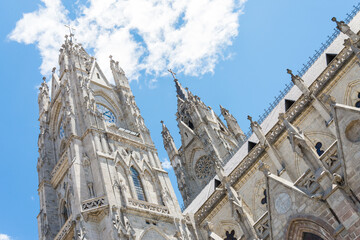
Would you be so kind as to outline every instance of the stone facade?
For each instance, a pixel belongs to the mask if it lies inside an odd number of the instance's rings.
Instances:
[[[39,236],[40,240],[86,239],[90,240],[103,239],[192,239],[191,221],[182,214],[166,171],[163,170],[153,143],[136,104],[127,79],[123,71],[114,60],[110,58],[110,65],[116,85],[109,84],[94,58],[88,55],[81,45],[73,42],[71,35],[65,41],[60,51],[59,62],[60,67],[58,76],[54,68],[51,85],[51,101],[48,87],[45,81],[41,85],[38,99],[39,105],[40,134],[38,143],[39,147],[39,157],[37,166],[39,178],[40,212],[38,216]]]
[[[185,199],[186,207],[183,213],[194,217],[197,238],[202,239],[278,239],[305,240],[360,239],[360,169],[358,161],[360,154],[360,57],[360,14],[358,5],[349,24],[332,19],[340,33],[301,77],[288,70],[293,86],[280,102],[275,106],[264,121],[260,124],[249,117],[252,134],[246,139],[234,117],[225,109],[221,107],[222,114],[227,123],[226,127],[217,116],[195,96],[189,91],[185,89],[175,80],[178,97],[178,106],[177,119],[183,145],[177,149],[165,125],[163,124],[164,145],[178,178],[179,187]],[[205,162],[210,170],[206,172],[203,183],[196,178],[196,162],[201,160],[203,155],[207,157]],[[183,117],[183,109],[188,109],[188,118]],[[202,153],[197,155],[191,154],[194,148]],[[191,118],[191,126],[186,122]]]

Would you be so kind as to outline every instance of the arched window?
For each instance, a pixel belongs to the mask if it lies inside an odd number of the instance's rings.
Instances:
[[[61,210],[61,215],[64,223],[67,221],[68,217],[68,210],[66,206],[66,202],[64,202]]]
[[[145,196],[143,188],[139,174],[132,166],[131,169],[131,174],[133,181],[137,196],[138,199],[141,200],[145,201]]]

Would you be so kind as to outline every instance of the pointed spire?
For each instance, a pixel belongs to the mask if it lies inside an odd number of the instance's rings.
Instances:
[[[238,124],[237,120],[233,117],[233,115],[229,113],[229,111],[220,105],[220,107],[221,113],[226,121],[229,131],[234,134],[235,137],[238,142],[241,143],[245,141],[246,137],[242,130]]]
[[[39,107],[39,111],[40,115],[43,111],[47,111],[49,106],[50,100],[49,92],[49,88],[46,82],[46,78],[44,77],[42,78],[43,82],[42,81],[41,86],[39,89],[38,101]]]
[[[176,73],[171,70],[173,69],[168,69],[168,72],[171,73],[171,74],[174,79],[175,84],[178,97],[182,99],[182,100],[186,100],[188,98],[188,94],[187,92],[178,81],[178,79],[176,77]]]
[[[187,92],[178,81],[177,79],[174,79],[175,84],[178,97],[179,97],[183,100],[186,100],[188,98],[188,94]]]

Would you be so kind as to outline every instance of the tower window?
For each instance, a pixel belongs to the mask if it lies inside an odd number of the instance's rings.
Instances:
[[[97,78],[100,79],[100,77],[99,73],[95,73],[97,74]]]
[[[141,200],[145,201],[145,197],[143,188],[139,174],[132,166],[131,169],[131,174],[133,181],[137,196],[138,199]]]
[[[296,102],[292,100],[285,99],[285,111],[287,111],[293,104],[294,103]]]
[[[68,211],[66,206],[66,202],[65,201],[62,208],[62,212],[61,213],[64,223],[67,221],[68,217]]]
[[[192,122],[190,120],[188,123],[189,128],[192,128],[190,129],[194,130],[194,126]]]
[[[320,156],[325,152],[322,150],[321,151],[322,145],[322,143],[321,142],[317,142],[315,146],[317,154]]]
[[[338,55],[336,54],[326,54],[326,61],[327,65]]]

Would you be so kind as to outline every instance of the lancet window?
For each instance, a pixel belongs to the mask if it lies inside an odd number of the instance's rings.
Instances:
[[[145,201],[145,196],[143,186],[141,182],[140,176],[137,170],[132,167],[131,168],[131,174],[133,181],[135,189],[137,196],[138,199],[141,200]]]

